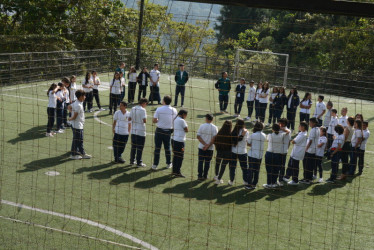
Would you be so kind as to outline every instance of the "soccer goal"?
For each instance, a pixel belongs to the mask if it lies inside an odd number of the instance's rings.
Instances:
[[[234,81],[238,81],[240,78],[244,78],[248,80],[263,81],[269,81],[275,84],[283,84],[283,87],[287,85],[288,64],[289,56],[288,54],[275,53],[270,51],[257,51],[253,50],[237,49],[236,51],[234,71]]]

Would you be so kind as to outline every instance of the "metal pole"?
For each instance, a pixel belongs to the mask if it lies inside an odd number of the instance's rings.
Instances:
[[[140,66],[141,47],[142,27],[143,23],[144,5],[144,0],[141,0],[140,3],[139,23],[138,32],[137,50],[135,65],[136,70],[139,70]]]

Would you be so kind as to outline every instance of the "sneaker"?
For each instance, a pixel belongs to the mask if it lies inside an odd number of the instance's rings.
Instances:
[[[344,180],[348,177],[344,174],[342,174],[336,179],[340,180]]]
[[[136,160],[132,161],[130,159],[130,162],[132,162],[132,165],[136,166],[137,164]]]
[[[316,174],[315,176],[314,174],[312,178],[314,179],[312,180],[314,180],[318,179],[317,178]]]
[[[273,187],[271,186],[273,185],[263,184],[263,186],[265,189],[269,189]]]
[[[288,182],[287,181],[288,185],[297,185],[300,183],[295,182],[292,180]]]
[[[228,182],[228,185],[233,186],[234,184],[230,179]]]
[[[277,182],[277,186],[282,187],[284,186],[282,182]]]
[[[222,180],[216,180],[215,183],[217,185],[223,184],[225,182]]]
[[[300,180],[299,182],[303,184],[309,184],[307,185],[311,184],[311,181],[307,180],[303,179],[305,180]]]
[[[243,180],[243,185],[248,185],[248,182],[244,181]]]
[[[268,123],[267,122],[266,127],[270,127],[270,125],[272,124]]]
[[[64,130],[60,129],[55,132],[57,133],[61,133],[59,134],[64,133]]]
[[[52,133],[46,133],[46,137],[53,137]]]
[[[157,170],[157,165],[152,165],[151,169],[153,170]]]
[[[168,164],[167,164],[166,168],[168,169],[172,168],[173,164],[172,166],[172,163]]]
[[[101,108],[100,107],[99,111],[105,111],[107,109]]]
[[[219,176],[216,176],[212,179],[215,181],[219,180],[218,177]]]
[[[93,157],[90,155],[86,154],[82,156],[82,159],[90,159]]]
[[[146,164],[142,163],[137,165],[138,168],[145,167],[146,167]]]
[[[70,159],[74,160],[78,160],[82,159],[82,156],[78,155],[73,155],[75,156],[71,155],[70,158]]]
[[[173,176],[176,177],[180,178],[184,178],[186,177],[182,174],[180,173],[174,173]]]
[[[318,181],[318,183],[323,183],[324,182],[323,178],[320,178]]]
[[[118,160],[119,163],[125,163],[126,161],[120,157]]]
[[[251,118],[247,116],[245,119],[246,120],[250,122],[251,120]]]
[[[226,110],[222,111],[225,113],[230,113]]]
[[[334,180],[330,178],[326,180],[326,183],[335,183],[335,180]]]
[[[248,190],[253,190],[255,187],[251,185],[246,185],[244,188]]]
[[[287,182],[287,183],[291,180],[286,178],[287,177],[283,177],[283,181]]]
[[[203,177],[198,177],[198,181],[205,181],[207,179]]]

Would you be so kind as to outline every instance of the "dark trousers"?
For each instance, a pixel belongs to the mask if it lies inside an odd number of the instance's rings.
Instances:
[[[68,126],[67,121],[68,110],[67,108],[68,104],[65,104],[64,107],[63,112],[63,116],[62,121],[65,127]]]
[[[280,163],[279,178],[278,177],[279,182],[283,181],[283,178],[285,174],[285,166],[286,162],[287,154],[281,154],[280,157],[280,161],[281,159]]]
[[[239,163],[242,170],[243,180],[243,181],[248,183],[248,167],[247,158],[247,154],[240,154],[232,153],[232,159],[230,163],[230,180],[234,182],[236,171],[237,160],[239,160]]]
[[[269,185],[276,184],[279,173],[281,157],[280,156],[281,154],[274,153],[267,151],[265,155],[265,162],[267,174],[267,184]]]
[[[161,101],[161,99],[159,91],[159,87],[157,86],[155,86],[151,85],[150,88],[151,94],[150,92],[149,102],[150,100],[153,104],[153,101],[157,101],[159,104]]]
[[[213,150],[205,150],[205,151],[199,148],[198,153],[198,178],[207,178],[209,169],[210,169],[210,165],[212,158],[213,154]]]
[[[79,155],[85,155],[85,151],[83,145],[83,129],[78,129],[72,128],[73,133],[73,137],[71,149],[71,154],[72,156]]]
[[[323,175],[322,162],[323,157],[317,156],[316,157],[316,166],[314,170],[313,171],[313,175],[316,176],[317,176],[317,170],[318,168],[319,176],[321,179]]]
[[[254,101],[247,101],[248,116],[249,117],[251,117],[253,112],[254,105]]]
[[[100,110],[101,107],[99,95],[99,90],[97,89],[93,89],[93,96],[95,99],[97,105]]]
[[[87,104],[87,109],[90,110],[92,109],[93,103],[93,92],[91,91],[92,92],[85,93],[86,98],[84,102],[83,101],[83,106],[85,112],[86,110],[86,106]]]
[[[248,157],[248,163],[249,167],[248,172],[248,184],[251,185],[257,185],[259,177],[260,166],[261,164],[262,159],[257,159],[252,157]]]
[[[256,120],[259,118],[260,114],[260,105],[259,100],[255,100],[254,103],[255,101],[255,116]]]
[[[144,98],[146,97],[147,87],[146,85],[139,85],[138,100],[138,101],[142,98],[140,97]]]
[[[321,127],[323,122],[323,120],[321,119],[317,119],[318,122],[317,127]]]
[[[236,99],[235,101],[234,108],[235,114],[240,114],[242,107],[242,103],[243,105],[244,100],[240,100]]]
[[[131,165],[136,159],[136,164],[138,165],[142,164],[142,155],[144,147],[145,141],[145,136],[141,136],[133,134],[131,136],[131,146],[130,161]]]
[[[220,111],[226,111],[228,105],[229,95],[219,95],[219,99]]]
[[[332,180],[336,180],[339,167],[340,153],[341,152],[338,152],[332,156],[331,161],[331,174],[330,179]]]
[[[57,122],[56,124],[57,130],[61,129],[63,126],[64,107],[64,103],[58,100],[57,99],[56,110]]]
[[[118,161],[125,149],[128,139],[129,135],[122,135],[115,133],[113,139],[113,146],[114,160],[117,161]]]
[[[351,153],[351,146],[350,142],[345,142],[340,153],[340,155],[342,163],[342,174],[349,174],[349,168],[350,164],[349,161],[349,157]]]
[[[273,113],[273,123],[275,123],[279,122],[280,119],[283,111],[282,111],[281,107],[275,107]]]
[[[172,172],[177,174],[181,174],[181,169],[184,157],[184,150],[185,144],[186,143],[173,140],[172,139],[173,155],[173,159],[172,164],[173,162],[173,168]]]
[[[303,179],[306,180],[312,181],[313,179],[313,171],[315,167],[316,163],[316,156],[317,155],[306,152],[305,151],[305,155],[303,161],[303,169],[304,167],[303,175]]]
[[[274,116],[275,106],[274,108],[273,104],[269,104],[269,112],[268,123],[271,124],[273,119],[273,123],[277,122],[276,121],[275,117]]]
[[[359,173],[361,174],[363,172],[364,164],[364,160],[365,150],[363,150],[359,149],[358,157],[359,159],[358,158]]]
[[[55,113],[56,109],[54,108],[48,107],[47,110],[48,119],[47,126],[47,133],[51,133],[51,131],[53,127],[55,120]]]
[[[350,175],[354,175],[357,167],[357,160],[360,159],[360,155],[362,152],[363,151],[358,148],[352,148],[350,156],[349,174]]]
[[[330,149],[333,142],[333,134],[327,134],[327,143],[326,148],[328,152],[329,150]]]
[[[185,86],[183,85],[176,85],[175,100],[174,105],[177,106],[178,102],[178,97],[180,93],[181,95],[181,103],[182,107],[184,104],[185,90]]]
[[[305,121],[308,123],[309,123],[310,115],[310,114],[305,113],[301,112],[299,113],[300,115],[300,122]]]
[[[136,88],[137,83],[135,82],[129,82],[128,97],[128,101],[129,103],[133,103],[134,101],[135,96]]]
[[[109,108],[111,114],[113,109],[114,113],[117,109],[118,103],[119,102],[121,97],[120,96],[119,94],[112,94],[111,92],[110,97]]]
[[[229,151],[217,151],[216,159],[215,174],[217,177],[218,175],[218,179],[222,179],[222,177],[225,171],[226,166],[231,160],[231,152]]]
[[[121,86],[121,91],[120,98],[118,100],[118,106],[122,100],[123,102],[123,100],[125,96],[126,90],[124,85],[122,88]]]
[[[296,109],[288,108],[287,109],[287,117],[288,123],[287,127],[293,130],[295,130],[295,123],[296,113]]]
[[[299,167],[299,160],[297,160],[291,157],[289,160],[285,178],[289,179],[290,178],[292,177],[292,180],[296,183],[298,183]]]
[[[162,144],[164,145],[165,154],[166,160],[166,164],[170,164],[171,162],[171,152],[170,148],[171,138],[171,130],[166,130],[158,128],[156,128],[155,135],[155,141],[154,160],[154,165],[158,166],[157,165],[159,164],[161,148]]]
[[[268,103],[259,103],[260,108],[259,109],[259,113],[260,111],[259,117],[262,123],[264,123],[266,114],[267,104]]]

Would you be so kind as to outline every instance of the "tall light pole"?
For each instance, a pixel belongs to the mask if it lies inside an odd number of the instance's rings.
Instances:
[[[140,10],[139,17],[138,32],[137,49],[135,65],[136,70],[139,70],[140,66],[141,48],[142,29],[143,22],[144,8],[144,0],[141,0],[140,3]]]

